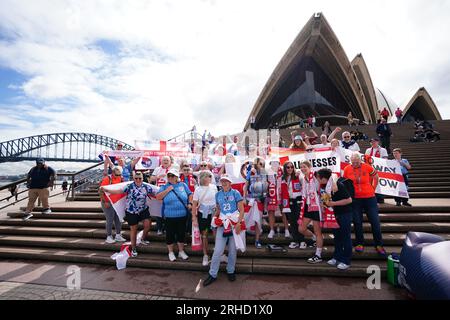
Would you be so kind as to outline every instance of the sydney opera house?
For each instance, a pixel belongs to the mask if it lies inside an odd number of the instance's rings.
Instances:
[[[269,128],[276,125],[282,128],[292,127],[298,125],[300,119],[305,119],[312,115],[316,117],[319,126],[327,119],[333,124],[343,124],[347,122],[347,116],[349,112],[361,122],[376,123],[378,112],[386,107],[393,117],[398,106],[383,92],[374,86],[367,66],[362,55],[359,54],[350,62],[339,41],[323,14],[319,13],[313,15],[291,45],[273,72],[259,96],[250,114],[244,129],[248,129],[253,121],[255,129]],[[443,120],[433,100],[425,88],[420,88],[406,106],[400,106],[405,121],[410,121],[418,118],[425,120]]]

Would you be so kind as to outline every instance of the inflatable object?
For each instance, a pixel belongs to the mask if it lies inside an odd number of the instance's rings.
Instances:
[[[437,300],[450,299],[450,241],[446,241],[441,237],[431,234],[415,232],[409,232],[406,237],[400,256],[399,275],[399,284],[406,288],[416,299]]]

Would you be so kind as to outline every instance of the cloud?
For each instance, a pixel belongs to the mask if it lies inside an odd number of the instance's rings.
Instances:
[[[3,0],[0,4],[0,67],[12,69],[25,76],[24,82],[11,84],[18,95],[14,100],[0,101],[0,136],[5,140],[33,134],[62,131],[94,132],[121,139],[130,143],[137,139],[168,138],[187,130],[195,124],[200,132],[207,128],[214,135],[237,132],[241,130],[258,96],[271,73],[297,34],[314,12],[323,11],[351,60],[359,52],[363,53],[375,84],[399,104],[406,103],[419,87],[425,86],[434,98],[444,117],[450,117],[448,83],[450,42],[444,30],[450,30],[450,21],[446,17],[450,8],[449,1],[374,1],[370,2],[348,1],[243,1],[27,1]]]

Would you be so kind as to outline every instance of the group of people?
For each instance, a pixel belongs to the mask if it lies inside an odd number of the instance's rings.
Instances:
[[[375,249],[380,255],[385,255],[379,217],[376,190],[378,179],[377,172],[372,166],[361,161],[360,148],[349,132],[343,132],[341,141],[335,138],[341,128],[337,128],[328,135],[317,136],[295,135],[290,149],[310,151],[317,145],[330,146],[337,150],[341,148],[352,150],[351,164],[344,169],[343,178],[336,179],[328,168],[313,172],[310,161],[303,161],[298,171],[290,160],[281,165],[278,159],[271,159],[268,168],[263,158],[257,157],[242,164],[240,173],[245,184],[238,184],[227,174],[225,165],[216,171],[206,160],[193,169],[185,160],[177,164],[169,157],[163,157],[160,167],[156,168],[146,180],[143,173],[134,170],[135,161],[125,165],[124,160],[117,159],[111,173],[101,182],[102,205],[107,221],[107,243],[126,241],[121,234],[121,225],[104,195],[104,186],[125,181],[132,177],[132,183],[115,193],[126,193],[127,201],[125,221],[130,225],[131,233],[132,256],[137,256],[137,225],[142,221],[144,227],[141,245],[147,245],[151,214],[147,202],[147,196],[162,202],[161,217],[157,228],[160,235],[164,224],[169,261],[177,260],[174,245],[178,246],[178,258],[185,260],[189,258],[185,250],[186,236],[193,226],[199,228],[203,244],[203,256],[202,263],[205,267],[210,263],[209,274],[203,285],[208,285],[216,279],[220,263],[223,259],[225,249],[228,248],[228,276],[231,281],[235,280],[234,270],[237,257],[237,249],[233,238],[244,231],[255,236],[255,247],[259,249],[263,247],[261,239],[266,216],[269,220],[267,241],[274,238],[276,225],[275,212],[281,213],[286,238],[291,239],[289,249],[315,247],[315,252],[308,262],[313,264],[322,262],[323,239],[321,223],[325,207],[333,207],[339,228],[334,230],[335,250],[333,258],[327,263],[343,270],[351,266],[352,246],[358,252],[364,252],[363,211],[367,214],[372,230]],[[373,138],[366,155],[383,158],[387,158],[387,151],[379,145],[379,138]],[[394,157],[402,164],[402,172],[407,182],[408,171],[411,167],[407,160],[402,158],[401,149],[394,149]],[[215,249],[209,262],[208,236],[212,233],[215,238]],[[226,154],[225,163],[237,161],[233,154]],[[397,205],[409,205],[407,199],[397,198]],[[351,223],[355,228],[355,241],[353,245],[351,239]],[[320,199],[327,191],[331,196],[326,202]],[[124,167],[132,174],[124,178]],[[115,224],[116,236],[112,237],[112,225]]]
[[[311,152],[317,147],[330,147],[334,150],[347,149],[352,151],[351,164],[346,167],[338,180],[328,168],[314,172],[310,161],[303,161],[297,170],[291,160],[281,164],[278,158],[271,159],[267,167],[264,158],[256,156],[240,165],[240,182],[228,173],[226,164],[237,162],[234,154],[227,151],[224,164],[219,169],[204,160],[194,168],[185,160],[174,161],[170,156],[162,157],[160,166],[151,172],[138,171],[135,167],[139,158],[128,162],[124,159],[105,156],[105,176],[100,184],[101,204],[106,220],[106,243],[126,242],[122,232],[122,223],[105,193],[116,194],[126,193],[126,211],[124,219],[130,227],[131,253],[134,258],[138,255],[137,242],[138,224],[144,224],[140,245],[148,245],[151,226],[151,216],[157,216],[157,235],[165,235],[169,261],[190,259],[185,250],[186,240],[193,227],[199,229],[203,245],[202,266],[210,265],[208,277],[204,282],[205,287],[217,279],[220,263],[226,259],[228,279],[234,282],[237,256],[236,238],[243,232],[254,235],[255,247],[260,250],[263,246],[261,236],[268,220],[268,241],[274,238],[276,227],[276,213],[281,215],[285,238],[290,240],[289,249],[315,248],[314,253],[307,261],[312,264],[321,263],[324,240],[322,232],[323,218],[326,208],[333,209],[339,228],[333,229],[334,239],[334,255],[327,263],[342,270],[350,268],[353,251],[364,252],[363,212],[367,214],[372,230],[374,247],[378,254],[385,256],[378,209],[378,197],[375,193],[378,182],[378,172],[369,164],[362,162],[358,143],[348,130],[342,133],[342,140],[335,138],[342,128],[331,129],[328,123],[319,137],[312,129],[310,136],[293,132],[291,150]],[[53,184],[54,171],[39,158],[36,167],[29,171],[30,199],[25,218],[30,219],[35,199]],[[369,156],[387,158],[388,151],[380,145],[379,137],[370,140],[372,146],[364,153]],[[393,149],[394,158],[400,163],[406,184],[411,166],[403,157],[400,149]],[[160,212],[151,212],[147,198],[160,202]],[[108,185],[131,181],[122,189],[108,190]],[[208,237],[212,233],[215,239],[213,254],[208,249]],[[397,205],[410,205],[406,199],[395,198]],[[51,212],[47,199],[43,204],[45,213]],[[352,245],[351,234],[352,222],[356,239]],[[224,260],[225,249],[229,253]],[[174,254],[177,246],[178,257]]]
[[[423,121],[416,119],[415,123],[414,124],[415,129],[414,136],[409,140],[412,142],[435,142],[440,140],[440,133],[435,130],[434,130],[433,126],[434,125],[427,121]]]

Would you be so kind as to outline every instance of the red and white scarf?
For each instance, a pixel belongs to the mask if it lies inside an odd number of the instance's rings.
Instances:
[[[303,198],[302,206],[299,219],[298,221],[299,225],[302,223],[306,204],[308,205],[308,211],[310,212],[319,211],[320,223],[321,228],[331,229],[335,229],[340,228],[338,224],[335,217],[333,208],[325,208],[325,210],[322,210],[322,206],[320,194],[320,186],[315,178],[313,173],[312,172],[304,179],[303,194],[304,200]],[[331,195],[332,191],[333,182],[333,178],[330,178],[325,188],[325,193]]]
[[[302,196],[302,187],[300,179],[296,177],[295,179],[291,179],[289,176],[288,181],[283,180],[281,186],[281,192],[283,211],[285,213],[289,213],[291,212],[290,207],[290,199],[295,199]]]
[[[282,185],[281,179],[283,171],[282,172],[281,166],[276,173],[268,177],[269,184],[268,189],[268,194],[269,198],[268,203],[270,205],[280,205],[281,203],[282,198],[281,193],[281,183]]]
[[[190,173],[187,177],[188,181],[187,185],[191,192],[194,192],[195,190],[195,184],[196,182],[194,176],[191,174]],[[185,182],[186,177],[184,176],[186,175],[182,174],[180,176],[180,180],[183,182]]]
[[[376,148],[375,155],[374,153],[374,149],[372,146],[370,154],[371,157],[381,158],[380,147]]]

